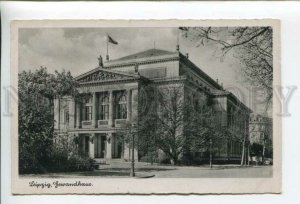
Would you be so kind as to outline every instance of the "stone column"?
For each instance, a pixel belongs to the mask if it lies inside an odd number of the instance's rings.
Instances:
[[[132,147],[127,146],[127,148],[125,144],[124,155],[124,160],[131,161],[132,161]],[[134,150],[134,161],[137,162],[138,162],[138,152],[136,148]]]
[[[54,128],[59,130],[60,128],[60,102],[58,98],[55,98],[54,101],[54,119],[55,121]]]
[[[114,125],[114,100],[113,91],[110,91],[109,94],[109,119],[108,123],[110,127],[113,127]]]
[[[131,110],[132,106],[132,94],[130,89],[127,89],[127,121],[129,121],[130,123],[131,119],[132,109]]]
[[[126,161],[130,161],[130,151],[129,144],[125,143],[124,146],[124,152],[123,159]]]
[[[106,143],[107,141],[106,148],[106,159],[111,159],[112,157],[112,141],[113,143],[112,133],[107,133],[107,138]]]
[[[93,158],[95,157],[94,150],[95,137],[95,133],[92,133],[89,141],[89,155],[92,159]]]
[[[131,90],[132,94],[131,99],[132,97],[131,108],[131,120],[137,118],[138,116],[138,89],[133,89]]]
[[[78,142],[78,143],[73,144],[75,145],[75,149],[73,149],[74,151],[74,153],[79,153],[80,155],[79,142],[79,138],[80,140],[79,135],[79,133],[74,133],[74,137],[78,139],[76,139]]]
[[[75,103],[74,99],[71,99],[69,102],[69,108],[70,106],[69,111],[69,128],[73,129],[74,128],[76,124],[75,123],[75,113],[76,109],[75,107]]]
[[[138,162],[138,152],[136,148],[134,150],[134,161],[137,162]]]
[[[93,113],[92,118],[92,127],[96,127],[95,128],[97,127],[97,101],[96,92],[93,92],[93,102],[92,115]]]
[[[81,105],[78,101],[76,104],[76,128],[80,128],[81,126]]]

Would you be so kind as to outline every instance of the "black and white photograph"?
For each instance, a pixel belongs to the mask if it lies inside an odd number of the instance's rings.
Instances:
[[[21,20],[16,29],[17,88],[10,90],[18,96],[17,113],[17,133],[14,144],[16,159],[14,168],[20,181],[25,180],[27,187],[46,193],[52,189],[58,191],[62,188],[78,186],[97,186],[90,181],[99,182],[101,186],[108,179],[118,182],[135,182],[157,184],[164,179],[175,181],[182,178],[179,185],[189,185],[189,180],[202,179],[208,182],[217,178],[235,182],[239,179],[247,179],[253,181],[257,179],[274,181],[276,170],[280,174],[281,163],[280,156],[276,158],[274,143],[280,136],[275,137],[273,114],[274,106],[273,95],[274,73],[274,46],[277,42],[274,38],[274,33],[278,32],[277,21],[247,24],[237,21],[233,24],[199,23],[189,24],[185,22],[176,21],[169,25],[167,21],[147,25],[147,21],[134,24],[124,22],[119,24],[99,21],[96,26],[87,25],[73,26],[52,23],[53,26],[42,26],[40,21],[35,27],[34,20],[22,27]],[[160,192],[145,189],[143,193]],[[104,193],[95,188],[94,193]],[[254,188],[248,192],[260,191]]]

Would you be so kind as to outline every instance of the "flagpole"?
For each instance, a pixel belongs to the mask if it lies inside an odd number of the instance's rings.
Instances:
[[[107,47],[106,60],[109,61],[108,48],[108,34],[106,34],[107,40]]]
[[[180,48],[179,47],[179,29],[177,29],[177,42],[176,49],[178,52]]]

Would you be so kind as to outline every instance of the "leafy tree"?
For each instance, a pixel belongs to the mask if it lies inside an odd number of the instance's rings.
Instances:
[[[60,97],[64,95],[76,95],[76,89],[77,84],[69,72],[64,71],[60,73],[56,71],[54,74],[49,74],[46,68],[42,67],[34,71],[23,71],[19,73],[18,90],[19,104],[18,108],[19,120],[19,173],[29,173],[46,171],[49,164],[49,156],[52,150],[52,144],[54,132],[54,119],[53,112],[54,108],[53,101],[54,97]]]

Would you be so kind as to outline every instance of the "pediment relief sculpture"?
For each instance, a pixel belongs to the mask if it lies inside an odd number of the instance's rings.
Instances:
[[[129,78],[126,76],[124,76],[120,74],[110,73],[112,72],[107,72],[100,70],[102,71],[98,71],[94,73],[84,77],[80,79],[79,78],[79,82],[86,82],[99,81],[103,81],[116,79],[120,79]]]

